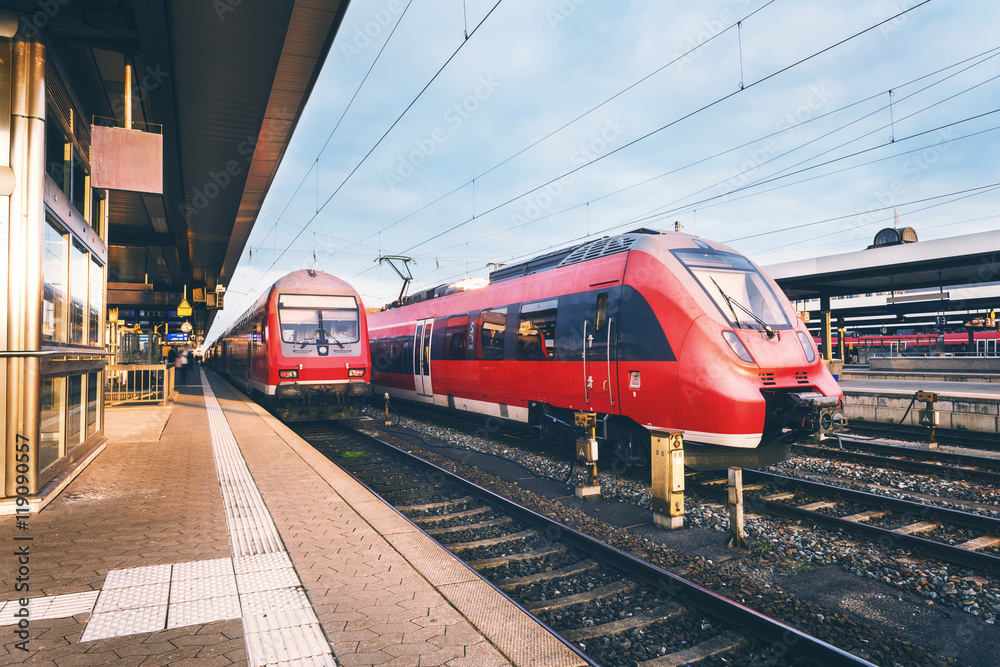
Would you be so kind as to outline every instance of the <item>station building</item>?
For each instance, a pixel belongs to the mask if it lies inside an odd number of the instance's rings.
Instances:
[[[3,433],[1,513],[40,509],[104,444],[104,409],[110,369],[123,362],[145,361],[164,384],[160,351],[168,336],[181,334],[193,347],[207,333],[292,133],[346,11],[347,0],[270,0],[265,3],[136,1],[0,0],[0,295],[0,425]]]

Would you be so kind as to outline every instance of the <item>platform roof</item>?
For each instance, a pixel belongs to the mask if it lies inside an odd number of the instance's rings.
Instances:
[[[265,2],[140,0],[90,0],[85,3],[51,3],[59,10],[44,21],[47,46],[61,76],[88,112],[122,123],[125,62],[133,64],[134,127],[163,132],[164,194],[159,195],[114,191],[109,195],[109,304],[173,310],[185,285],[190,302],[194,286],[214,290],[229,283],[283,155],[345,13],[349,0],[269,0]],[[39,9],[36,0],[0,0],[0,4],[31,18]],[[204,336],[216,311],[195,305],[194,329]]]
[[[792,301],[882,292],[983,284],[1000,280],[1000,229],[960,236],[864,250],[782,263],[764,267]]]

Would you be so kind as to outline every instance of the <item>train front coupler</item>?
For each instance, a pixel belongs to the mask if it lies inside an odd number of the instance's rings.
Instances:
[[[795,392],[788,395],[793,404],[795,412],[802,418],[794,421],[800,425],[801,431],[813,435],[818,442],[829,435],[843,430],[846,422],[843,412],[843,401],[838,397],[828,397],[816,392]]]

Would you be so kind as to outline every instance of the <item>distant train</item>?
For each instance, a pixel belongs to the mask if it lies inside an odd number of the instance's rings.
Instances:
[[[1000,355],[1000,332],[993,330],[974,330],[971,340],[968,332],[900,331],[884,334],[867,334],[856,331],[848,331],[844,338],[846,360],[850,362],[856,359],[863,363],[868,359],[875,357],[918,356],[988,356],[992,357]],[[832,335],[832,346],[835,352],[839,349],[839,337],[835,329]],[[821,344],[821,338],[814,336],[814,342]]]
[[[369,375],[370,358],[365,310],[359,295],[349,284],[327,273],[310,269],[292,272],[279,280],[211,346],[208,355],[209,364],[285,421],[356,418],[363,402],[372,392]]]
[[[597,413],[599,439],[614,445],[617,456],[648,461],[651,430],[683,431],[686,464],[702,468],[755,465],[787,457],[787,440],[841,423],[842,391],[822,362],[807,329],[776,284],[751,261],[724,245],[684,234],[642,229],[560,250],[491,273],[489,285],[477,289],[439,288],[412,296],[406,302],[369,316],[375,390],[400,398],[532,424],[545,432],[565,430],[578,411]]]

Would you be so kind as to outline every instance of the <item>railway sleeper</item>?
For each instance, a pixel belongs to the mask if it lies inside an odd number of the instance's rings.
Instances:
[[[559,569],[518,577],[510,577],[494,582],[497,587],[505,591],[511,591],[519,587],[532,584],[546,582],[579,575],[597,569],[598,563],[589,559]]]
[[[406,513],[413,512],[419,512],[466,504],[476,502],[472,496],[464,496],[464,497],[452,500],[443,501],[416,505],[403,505],[397,506],[398,510]]]
[[[816,511],[820,509],[824,509],[834,507],[839,504],[839,501],[819,501],[799,506],[798,509],[806,511]]]
[[[414,523],[423,525],[424,524],[438,523],[456,519],[465,519],[485,513],[489,512],[491,508],[487,504],[473,509],[445,514],[433,515],[416,517],[411,519]]]
[[[577,642],[600,637],[611,636],[631,630],[644,628],[658,622],[673,619],[688,613],[688,609],[676,603],[669,603],[642,614],[599,625],[561,632],[563,637],[572,642]]]
[[[856,514],[845,516],[840,518],[848,521],[859,522],[863,522],[882,517],[888,514],[888,510],[871,510],[869,511],[861,512]]]
[[[729,630],[713,638],[705,641],[690,648],[639,663],[637,667],[680,667],[684,665],[696,664],[709,658],[735,651],[746,645],[746,638],[734,631]]]
[[[487,539],[467,542],[463,542],[445,545],[450,551],[455,552],[466,551],[481,547],[487,547],[514,542],[538,536],[537,530],[532,529],[531,529]]]
[[[976,551],[996,546],[1000,543],[1000,537],[986,535],[957,545],[958,547],[974,551]]]
[[[549,556],[557,555],[566,552],[566,547],[562,545],[537,549],[530,551],[498,557],[482,559],[466,563],[475,570],[480,570],[498,567],[514,562],[520,562],[538,559],[543,559]]]
[[[894,529],[893,532],[908,535],[928,531],[939,527],[941,524],[937,522],[919,522]]]
[[[429,535],[436,536],[450,534],[458,532],[463,532],[469,530],[479,530],[512,522],[512,518],[506,516],[474,524],[460,525],[442,528],[432,528],[425,531]]]
[[[578,604],[629,593],[638,588],[638,582],[622,580],[581,593],[548,600],[543,600],[526,604],[524,608],[533,613],[561,609]]]
[[[428,489],[432,489],[436,491],[439,487],[431,483],[422,484],[410,482],[381,485],[376,482],[373,482],[380,492],[389,493],[400,491],[418,490],[422,491]]]

